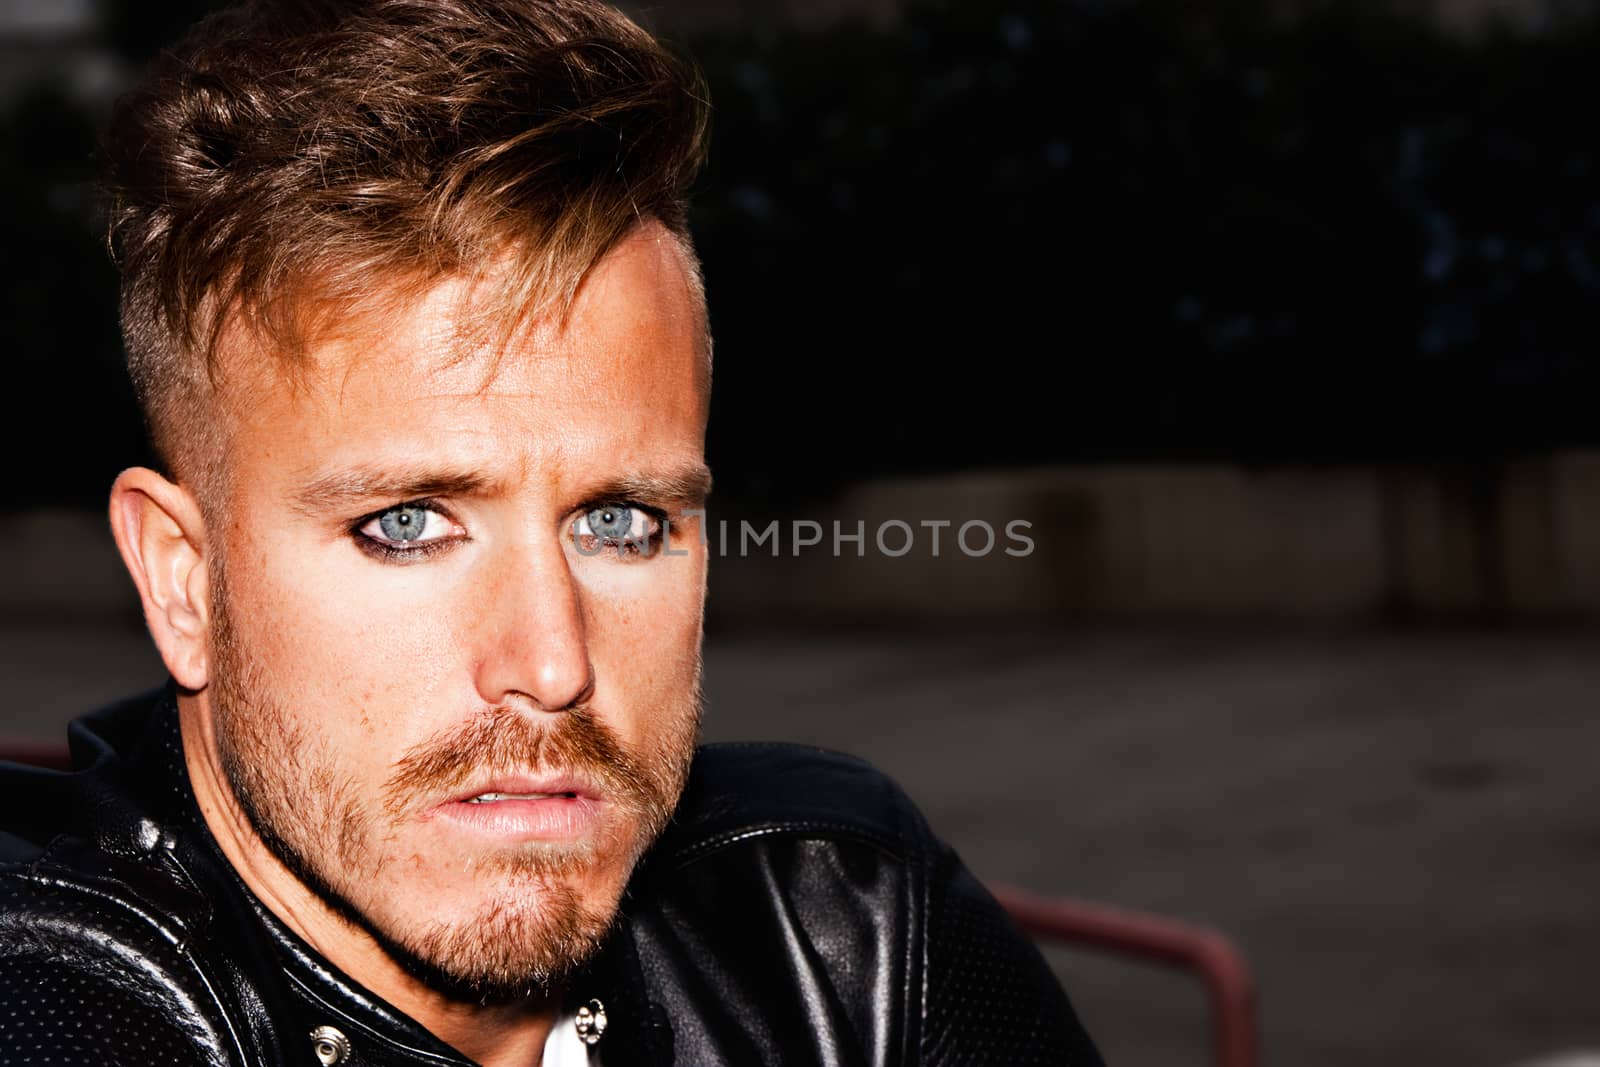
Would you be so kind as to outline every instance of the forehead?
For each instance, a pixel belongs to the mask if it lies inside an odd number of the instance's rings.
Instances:
[[[231,460],[247,464],[261,451],[362,451],[383,443],[391,451],[419,450],[451,444],[454,448],[520,446],[537,453],[603,448],[637,453],[669,447],[690,452],[703,443],[708,381],[703,304],[680,245],[662,226],[641,227],[612,250],[585,278],[565,319],[533,322],[508,337],[471,327],[472,292],[460,278],[447,278],[395,304],[389,312],[344,321],[309,345],[303,364],[292,373],[270,360],[253,361],[224,382],[223,393],[235,430]]]

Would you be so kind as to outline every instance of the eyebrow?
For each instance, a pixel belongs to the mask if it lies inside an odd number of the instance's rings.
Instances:
[[[711,492],[712,476],[708,468],[702,463],[694,463],[657,472],[637,472],[602,481],[585,492],[587,500],[597,502],[612,500],[634,500],[693,507],[704,503]]]
[[[486,494],[494,484],[479,472],[433,468],[391,469],[357,466],[327,471],[314,477],[292,494],[291,503],[298,511],[313,516],[345,509],[361,502],[385,500],[413,500],[434,497],[463,497]],[[633,472],[602,481],[588,488],[584,494],[587,501],[635,500],[693,507],[704,503],[711,491],[712,475],[704,463],[693,463],[656,472]]]
[[[291,501],[294,507],[306,514],[315,515],[344,508],[361,501],[378,500],[408,500],[439,496],[461,497],[482,494],[490,485],[489,479],[476,472],[433,468],[390,469],[356,466],[328,471],[313,478],[293,494]]]

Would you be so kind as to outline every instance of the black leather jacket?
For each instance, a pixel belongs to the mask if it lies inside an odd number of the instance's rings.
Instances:
[[[788,745],[710,745],[700,751],[674,824],[640,865],[608,943],[569,989],[578,1000],[600,999],[610,1024],[597,1050],[606,1065],[1099,1064],[1098,1057],[1045,963],[897,789],[869,766],[851,758]],[[349,1041],[344,1065],[461,1065],[469,1061],[332,966],[273,917],[238,880],[202,823],[183,763],[171,692],[121,705],[73,724],[69,735],[77,774],[0,765],[0,1064],[318,1064],[311,1031],[331,1025]]]

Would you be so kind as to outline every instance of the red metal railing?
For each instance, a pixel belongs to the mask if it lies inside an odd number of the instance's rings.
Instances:
[[[71,759],[66,747],[62,744],[42,742],[2,742],[0,746],[0,761],[7,761],[59,770],[71,770]]]
[[[1082,901],[1044,897],[1003,885],[990,885],[991,892],[1022,929],[1031,936],[1084,947],[1189,971],[1202,977],[1209,993],[1213,1026],[1213,1059],[1217,1067],[1259,1067],[1259,1045],[1254,978],[1243,956],[1233,942],[1218,930],[1178,922],[1164,917],[1130,912]]]

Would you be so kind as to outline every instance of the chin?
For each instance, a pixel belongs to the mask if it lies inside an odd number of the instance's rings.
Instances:
[[[404,968],[447,996],[475,1002],[495,1002],[549,994],[594,954],[612,924],[620,891],[587,889],[588,883],[539,875],[475,883],[450,900],[409,900],[403,914],[365,915],[365,925]]]
[[[399,878],[382,889],[388,898],[363,911],[364,924],[405,968],[448,996],[480,1002],[539,996],[554,989],[592,956],[613,924],[628,872],[575,861],[570,848],[558,850],[524,850],[466,861],[468,874],[462,878],[463,866],[453,866],[453,877],[432,892],[417,894],[414,880]],[[408,870],[408,864],[393,864],[388,870]]]

